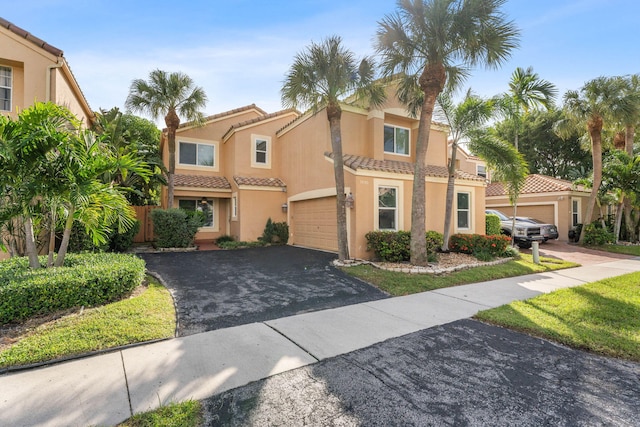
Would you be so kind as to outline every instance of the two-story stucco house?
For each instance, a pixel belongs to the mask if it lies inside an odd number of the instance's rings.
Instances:
[[[269,114],[253,105],[207,117],[204,127],[181,126],[176,135],[176,169],[174,206],[203,209],[208,215],[208,224],[198,232],[197,239],[212,239],[227,234],[241,240],[253,240],[260,236],[269,217],[274,221],[287,221],[290,228],[290,244],[332,251],[337,251],[336,196],[329,126],[325,110],[303,114],[290,110]],[[381,107],[375,108],[344,104],[341,122],[346,192],[350,207],[347,213],[348,235],[351,257],[369,258],[373,255],[366,250],[366,233],[373,230],[410,230],[413,169],[418,123],[390,92],[387,102]],[[426,228],[443,232],[448,155],[447,127],[435,124],[432,128],[427,156],[426,198],[427,208]],[[484,234],[485,228],[484,201],[486,184],[482,176],[467,172],[462,167],[458,170],[455,190],[453,232]],[[168,152],[164,143],[163,152],[166,159]],[[469,161],[464,156],[459,160],[463,163]],[[464,166],[476,169],[476,164]]]

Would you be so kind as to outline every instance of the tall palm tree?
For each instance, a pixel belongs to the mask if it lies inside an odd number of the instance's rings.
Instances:
[[[605,122],[615,123],[617,119],[626,115],[634,108],[631,98],[624,96],[624,84],[620,79],[607,77],[599,77],[589,81],[578,91],[568,91],[564,96],[564,108],[565,118],[556,124],[556,130],[561,136],[572,130],[581,129],[586,130],[590,138],[593,163],[593,184],[588,202],[585,220],[591,222],[596,204],[598,193],[602,180],[602,132]],[[578,241],[582,243],[584,234],[582,231]]]
[[[537,109],[541,108],[549,109],[552,105],[557,93],[555,85],[539,77],[537,73],[534,73],[532,66],[525,69],[518,67],[512,74],[509,84],[509,91],[498,97],[497,102],[498,107],[503,116],[514,123],[515,127],[515,133],[514,146],[518,151],[520,127],[523,117],[527,115],[531,109]]]
[[[149,73],[149,80],[136,79],[132,82],[125,105],[130,110],[149,114],[156,121],[163,115],[167,127],[169,156],[168,181],[168,207],[172,209],[173,203],[175,164],[175,134],[181,122],[180,116],[191,122],[198,124],[202,123],[204,115],[200,110],[206,106],[207,96],[202,88],[194,85],[193,81],[188,75],[178,72],[170,73],[157,69]]]
[[[474,95],[469,88],[460,104],[455,105],[450,92],[446,91],[440,94],[437,99],[437,109],[436,114],[440,116],[445,123],[449,125],[450,131],[449,139],[451,143],[451,156],[448,171],[448,180],[447,185],[445,215],[442,251],[448,251],[452,216],[456,168],[456,156],[460,141],[469,137],[471,132],[484,124],[491,116],[493,112],[493,104],[482,99]]]
[[[430,129],[436,98],[446,86],[455,87],[469,74],[470,67],[483,64],[489,67],[496,67],[509,57],[512,50],[518,46],[519,31],[512,21],[508,21],[500,9],[506,0],[401,0],[397,2],[399,10],[395,13],[387,16],[379,23],[376,46],[382,57],[382,67],[386,75],[400,74],[404,85],[418,85],[423,93],[423,101],[421,105],[415,157],[411,228],[411,264],[426,265],[428,261],[426,248],[425,229],[426,210],[425,197],[426,154],[429,142]]]
[[[325,107],[329,123],[333,156],[334,175],[336,187],[338,249],[340,261],[349,259],[349,254],[346,221],[343,160],[341,130],[341,100],[348,96],[354,95],[358,98],[367,98],[371,105],[380,105],[384,99],[384,89],[375,79],[375,68],[371,59],[363,58],[359,63],[351,51],[342,46],[342,39],[337,36],[331,36],[319,43],[313,43],[304,51],[297,54],[284,82],[281,92],[282,103],[285,107],[300,108],[310,108],[314,113]]]

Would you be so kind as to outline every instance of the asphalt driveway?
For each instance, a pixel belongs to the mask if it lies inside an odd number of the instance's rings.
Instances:
[[[207,426],[293,425],[298,426],[566,426],[636,426],[640,417],[640,365],[574,350],[537,338],[472,320],[463,320],[420,331],[249,384],[203,400]]]
[[[368,284],[345,274],[329,264],[337,255],[328,253],[290,246],[269,247],[222,251],[147,253],[139,255],[146,261],[148,270],[161,278],[165,285],[172,291],[178,311],[178,334],[182,336],[249,323],[259,322],[311,311],[332,308],[385,298],[387,294]]]

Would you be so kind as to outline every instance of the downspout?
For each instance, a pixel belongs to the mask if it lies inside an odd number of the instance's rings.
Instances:
[[[52,75],[52,71],[55,69],[62,68],[63,64],[64,63],[57,62],[57,63],[53,65],[49,65],[47,68],[45,81],[46,85],[45,102],[49,102],[52,101],[52,93],[51,95],[52,90],[51,79]]]

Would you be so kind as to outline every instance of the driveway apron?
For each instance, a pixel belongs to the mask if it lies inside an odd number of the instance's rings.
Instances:
[[[389,297],[386,293],[346,274],[330,265],[331,261],[336,258],[335,254],[288,246],[220,251],[152,253],[139,254],[147,262],[147,269],[161,278],[164,283],[173,293],[178,313],[178,334],[182,336],[249,323],[264,321],[306,312],[339,307]]]

